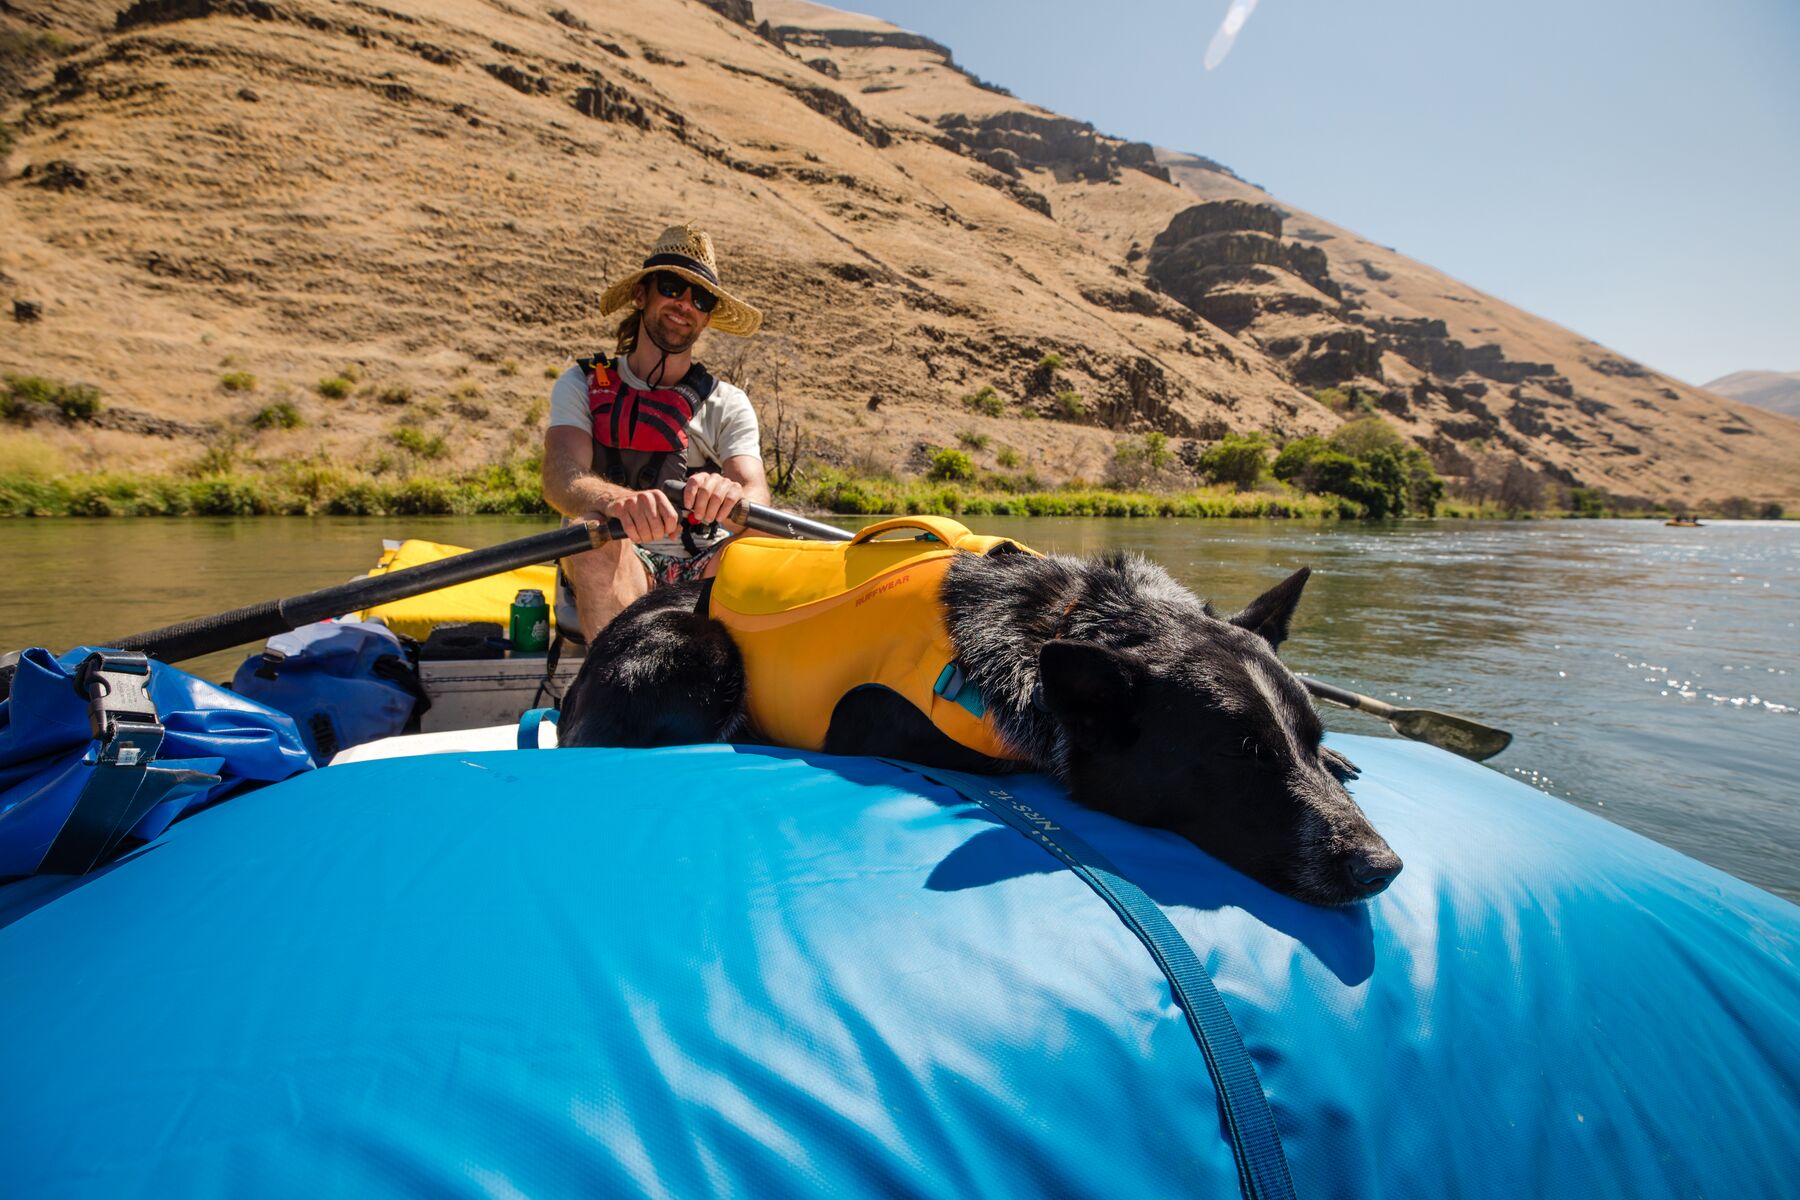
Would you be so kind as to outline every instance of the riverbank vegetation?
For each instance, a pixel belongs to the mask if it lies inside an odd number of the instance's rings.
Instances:
[[[15,423],[28,422],[41,412],[52,414],[69,423],[91,421],[101,410],[101,393],[93,386],[60,383],[40,376],[9,374],[4,377],[4,388],[0,390],[0,420]]]
[[[838,514],[867,515],[896,513],[971,516],[1282,518],[1336,519],[1360,517],[1360,509],[1332,497],[1246,492],[1217,487],[1154,491],[1074,484],[1057,487],[1034,486],[1030,477],[991,474],[969,479],[904,479],[885,476],[858,476],[829,467],[819,469],[795,488],[791,500],[802,506]]]
[[[18,456],[0,449],[0,517],[59,516],[105,517],[164,516],[546,514],[535,460],[525,460],[469,472],[380,476],[316,466],[301,466],[260,473],[230,471],[192,476],[162,474],[48,473],[21,466]],[[1220,484],[1160,491],[1089,485],[1032,486],[1028,478],[987,476],[966,480],[909,479],[860,475],[821,465],[797,479],[777,504],[818,512],[852,515],[899,513],[962,516],[1261,518],[1351,520],[1367,515],[1359,502],[1342,496],[1306,494],[1268,480],[1260,490],[1240,491]],[[1435,516],[1451,519],[1513,519],[1617,516],[1666,517],[1667,510],[1569,509],[1509,510],[1493,501],[1439,501]],[[1773,517],[1781,512],[1745,501],[1696,511],[1702,516]]]
[[[547,513],[535,464],[519,463],[446,477],[417,474],[400,479],[386,479],[324,467],[303,467],[263,474],[227,473],[195,477],[94,473],[48,476],[0,470],[0,516],[187,516],[513,514]]]
[[[535,458],[470,472],[383,477],[316,466],[298,466],[262,472],[226,471],[189,476],[49,472],[18,454],[0,451],[0,516],[154,516],[546,514]],[[1180,491],[1143,491],[1093,486],[1044,487],[1025,477],[936,480],[860,476],[822,465],[794,482],[778,504],[837,514],[903,513],[978,516],[1210,517],[1350,518],[1361,515],[1356,506],[1333,498],[1209,487]]]
[[[1117,437],[1102,479],[1047,480],[990,433],[962,430],[953,445],[925,446],[911,471],[842,464],[786,413],[777,389],[771,411],[764,411],[765,457],[778,504],[828,513],[1005,516],[1377,519],[1400,517],[1521,518],[1691,515],[1771,518],[1783,516],[1781,505],[1734,498],[1675,508],[1552,481],[1475,442],[1456,451],[1451,478],[1440,477],[1430,457],[1377,414],[1356,410],[1329,437],[1301,437],[1278,445],[1262,433],[1228,433],[1209,443],[1173,440],[1156,431]],[[70,471],[59,452],[25,428],[42,420],[77,425],[95,421],[104,404],[97,389],[32,376],[6,375],[0,396],[0,444],[0,516],[69,516],[547,514],[528,428],[516,429],[507,460],[476,469],[453,469],[445,436],[420,429],[418,413],[404,412],[369,463],[270,461],[239,453],[246,444],[230,436],[215,440],[183,471],[159,473]],[[298,429],[306,421],[291,399],[277,399],[248,418],[248,432]],[[357,381],[352,367],[319,382],[320,393],[349,388]],[[992,387],[962,398],[967,411],[986,412]],[[253,392],[254,376],[244,375],[220,387]],[[458,406],[474,406],[477,393],[459,394]],[[525,419],[533,426],[545,415],[535,408]]]

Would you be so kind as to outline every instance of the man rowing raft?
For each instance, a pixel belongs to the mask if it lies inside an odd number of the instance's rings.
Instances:
[[[706,328],[748,337],[761,325],[761,313],[722,289],[710,236],[689,224],[665,229],[640,268],[611,284],[601,297],[601,317],[630,308],[618,326],[614,354],[581,359],[553,384],[542,474],[545,500],[569,518],[619,519],[628,539],[563,559],[564,577],[573,589],[582,637],[589,640],[619,612],[656,585],[711,576],[716,567],[716,551],[730,533],[715,526],[739,501],[768,502],[756,415],[743,389],[714,378],[691,354]],[[659,484],[685,479],[684,507],[699,523],[685,524]]]

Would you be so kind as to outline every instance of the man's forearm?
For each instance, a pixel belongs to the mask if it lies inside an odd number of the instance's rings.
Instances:
[[[771,493],[760,458],[750,456],[734,456],[725,460],[722,466],[722,473],[742,487],[745,499],[753,503],[767,505],[771,503]]]
[[[546,500],[556,510],[566,516],[579,517],[586,513],[604,511],[610,502],[628,493],[627,489],[603,479],[589,471],[570,465],[557,469],[547,460],[543,474],[543,487]]]

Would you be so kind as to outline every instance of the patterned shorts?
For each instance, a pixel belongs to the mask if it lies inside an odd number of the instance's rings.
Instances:
[[[634,543],[632,547],[646,570],[652,587],[697,580],[702,577],[714,555],[725,543],[720,542],[691,557],[667,555],[647,550]]]

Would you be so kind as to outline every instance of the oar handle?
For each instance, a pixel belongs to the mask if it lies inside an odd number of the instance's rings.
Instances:
[[[726,516],[729,521],[763,533],[794,539],[808,538],[825,541],[849,541],[854,535],[848,531],[794,514],[741,500]],[[678,511],[684,511],[685,484],[681,481],[667,480],[660,485]]]
[[[436,562],[392,571],[294,597],[271,600],[119,638],[99,640],[91,644],[140,652],[171,663],[265,638],[310,623],[592,549],[625,536],[617,520],[605,522],[577,521],[563,528],[442,559]]]
[[[1378,717],[1391,719],[1399,710],[1394,706],[1380,700],[1349,691],[1302,675],[1301,680],[1312,695],[1347,708],[1364,711]]]

